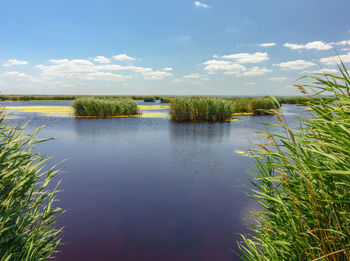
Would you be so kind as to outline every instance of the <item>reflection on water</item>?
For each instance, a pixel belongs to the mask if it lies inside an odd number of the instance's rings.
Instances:
[[[251,158],[242,156],[234,151],[245,151],[250,146],[249,139],[255,143],[264,139],[255,131],[264,131],[265,126],[255,124],[259,122],[276,123],[275,117],[258,117],[244,116],[241,121],[214,124],[202,123],[174,123],[165,118],[78,119],[72,118],[48,117],[40,114],[20,113],[19,118],[11,120],[11,124],[19,124],[31,119],[28,131],[42,125],[52,125],[41,132],[42,137],[56,137],[55,141],[39,144],[37,150],[48,155],[54,155],[56,161],[69,158],[65,164],[65,174],[61,175],[62,183],[60,189],[64,191],[59,195],[61,207],[67,210],[66,214],[59,219],[59,224],[65,225],[64,234],[65,245],[61,247],[56,260],[147,260],[151,261],[238,260],[230,250],[237,250],[235,241],[240,239],[238,234],[246,231],[245,222],[251,217],[249,211],[255,207],[244,193],[242,184],[246,184],[247,168],[252,162]],[[69,102],[44,101],[34,103],[43,106],[68,106]],[[283,107],[289,114],[301,114],[301,108],[292,105]],[[287,114],[288,121],[293,125],[297,125],[297,121]],[[17,106],[25,106],[31,102],[17,102]]]
[[[218,123],[197,123],[199,122],[191,123],[171,122],[170,130],[170,134],[173,141],[188,143],[200,143],[204,142],[205,143],[209,143],[213,141],[221,141],[228,138],[232,127],[230,122]]]

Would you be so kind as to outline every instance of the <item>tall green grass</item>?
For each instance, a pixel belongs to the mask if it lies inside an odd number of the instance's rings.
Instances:
[[[271,114],[270,109],[278,109],[280,106],[276,98],[269,96],[256,98],[228,98],[206,97],[177,97],[171,98],[170,113],[172,119],[179,121],[181,120],[186,121],[222,121],[230,119],[233,113],[252,113],[256,115],[262,115]]]
[[[103,117],[114,116],[135,115],[139,114],[139,110],[137,105],[135,101],[130,98],[107,98],[85,97],[80,97],[75,100],[73,104],[73,108],[75,109],[75,116],[86,116]]]
[[[0,260],[47,260],[53,257],[56,248],[60,243],[60,229],[55,228],[55,220],[64,212],[56,206],[55,199],[57,188],[52,188],[52,180],[59,172],[54,168],[44,171],[43,169],[48,159],[33,152],[33,146],[42,141],[35,138],[37,134],[38,130],[30,135],[24,135],[24,127],[20,129],[7,126],[1,114],[0,121],[0,221]]]
[[[256,224],[252,225],[252,234],[243,236],[243,241],[239,243],[243,260],[314,260],[331,261],[350,260],[350,76],[343,63],[339,68],[341,76],[335,76],[330,74],[311,76],[314,81],[313,87],[316,89],[317,101],[306,104],[311,108],[311,118],[301,118],[301,127],[292,132],[283,117],[276,111],[277,116],[284,135],[266,133],[268,143],[257,145],[262,149],[252,152],[256,162],[257,169],[251,182],[253,186],[250,192],[250,197],[262,206],[263,210],[256,213]],[[332,95],[334,99],[321,98],[323,94]],[[301,91],[306,92],[304,86],[296,85]]]
[[[233,109],[233,103],[223,99],[218,98],[200,97],[192,97],[190,98],[172,98],[170,108],[170,113],[172,120],[179,121],[224,121],[230,119]]]
[[[162,103],[170,103],[171,101],[171,97],[160,97],[161,104]]]
[[[156,102],[156,97],[144,97],[143,101],[144,99],[144,102]]]
[[[0,101],[4,101],[8,100],[15,101],[21,101],[40,100],[73,100],[77,97],[76,96],[66,95],[0,95]]]
[[[258,97],[250,98],[252,97],[246,98],[245,97],[239,98],[227,98],[234,103],[234,108],[233,113],[253,113],[256,115],[263,115],[270,114],[270,110],[273,109],[279,109],[280,105],[278,101],[275,97],[271,96],[267,96],[263,97]]]

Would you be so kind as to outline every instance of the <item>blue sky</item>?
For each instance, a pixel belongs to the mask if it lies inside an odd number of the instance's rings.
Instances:
[[[204,0],[200,1],[180,0],[145,1],[127,0],[70,0],[30,0],[1,1],[0,16],[0,89],[1,93],[26,94],[75,94],[148,95],[294,95],[299,93],[291,86],[302,75],[320,71],[320,64],[330,73],[335,73],[337,60],[335,56],[335,48],[345,63],[350,63],[350,22],[348,18],[349,0],[264,0]]]

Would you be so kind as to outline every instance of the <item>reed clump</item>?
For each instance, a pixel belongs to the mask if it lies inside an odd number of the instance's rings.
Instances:
[[[171,101],[171,97],[160,97],[160,102],[163,103],[170,103]]]
[[[219,121],[224,121],[230,119],[232,114],[233,108],[233,103],[224,99],[217,98],[201,97],[195,97],[185,98],[172,98],[170,108],[170,113],[172,120],[179,121],[208,121],[212,122]]]
[[[66,95],[0,95],[0,100],[3,101],[7,100],[10,101],[22,101],[41,100],[73,100],[78,96]]]
[[[135,101],[130,98],[108,98],[86,97],[81,97],[74,100],[73,107],[75,111],[75,116],[87,116],[100,117],[121,116],[126,116],[137,115],[140,113],[137,105]]]
[[[310,99],[307,105],[311,108],[310,117],[301,119],[300,127],[294,130],[289,127],[279,112],[275,111],[284,135],[267,133],[268,142],[264,144],[257,144],[263,149],[251,151],[256,161],[257,170],[253,172],[254,176],[251,180],[252,188],[249,194],[252,199],[262,206],[263,210],[256,213],[256,224],[251,224],[252,234],[242,236],[243,241],[239,243],[242,260],[327,260],[331,261],[350,260],[350,121],[350,77],[345,65],[341,64],[339,71],[341,76],[326,75],[310,76],[314,81],[313,86],[320,96],[315,100]],[[321,94],[331,94],[333,99],[323,98]]]
[[[156,97],[144,97],[143,101],[144,99],[144,102],[156,102]]]
[[[56,201],[55,197],[57,190],[57,185],[52,184],[52,180],[59,172],[54,168],[50,168],[46,171],[43,171],[48,158],[37,154],[33,152],[33,146],[38,143],[43,141],[36,138],[38,130],[30,135],[24,135],[24,125],[22,128],[10,127],[4,122],[4,118],[1,114],[0,121],[0,148],[1,146],[0,156],[0,260],[47,260],[53,258],[57,247],[61,240],[60,236],[61,230],[55,226],[56,219],[63,213],[62,209],[54,205]]]

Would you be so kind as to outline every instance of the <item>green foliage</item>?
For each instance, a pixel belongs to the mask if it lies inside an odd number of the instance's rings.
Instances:
[[[261,115],[270,114],[270,109],[278,109],[280,105],[275,97],[269,96],[264,97],[254,98],[228,98],[224,97],[220,98],[214,97],[175,97],[171,98],[170,114],[173,120],[181,120],[186,121],[190,120],[197,121],[222,121],[230,119],[233,113],[253,113],[257,115]]]
[[[171,101],[170,110],[170,114],[172,119],[178,121],[224,121],[231,118],[232,111],[233,111],[233,103],[224,99],[217,98],[201,97],[192,97],[190,98],[173,98]]]
[[[350,77],[344,65],[339,66],[341,77],[327,74],[323,75],[312,76],[314,83],[312,87],[316,88],[318,97],[315,101],[311,100],[306,104],[311,107],[310,118],[302,118],[300,127],[293,132],[280,114],[276,111],[281,127],[286,135],[265,134],[270,145],[258,144],[261,149],[252,152],[257,164],[257,169],[251,182],[253,186],[250,193],[250,197],[261,205],[263,210],[256,213],[256,224],[251,226],[253,233],[243,237],[243,242],[239,243],[244,260],[323,260],[350,260],[350,89]],[[321,98],[323,94],[332,94],[333,99]],[[300,85],[301,91],[306,92],[305,88]]]
[[[160,97],[161,104],[162,103],[170,103],[171,101],[171,97]]]
[[[148,96],[150,97],[144,97],[144,100],[143,98],[144,102],[156,102],[156,97]]]
[[[75,116],[88,116],[103,117],[114,116],[135,115],[139,114],[139,110],[137,105],[135,101],[130,98],[107,98],[85,97],[80,97],[75,100],[73,104],[73,108],[75,109]]]
[[[39,100],[74,100],[76,96],[63,95],[59,96],[61,95],[0,95],[0,100],[3,101],[7,100],[12,101],[16,101],[20,100],[20,101]]]
[[[23,133],[25,125],[20,129],[12,127],[8,127],[4,122],[3,116],[0,120],[0,221],[0,260],[47,260],[53,257],[56,248],[60,243],[60,229],[56,229],[54,226],[56,219],[64,212],[59,208],[54,206],[55,202],[56,188],[52,188],[52,179],[56,176],[58,172],[55,168],[51,168],[47,171],[43,171],[44,165],[48,158],[38,155],[32,151],[34,145],[42,141],[35,138],[38,130],[28,136]]]

